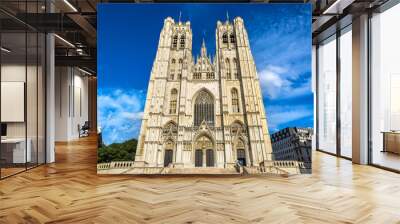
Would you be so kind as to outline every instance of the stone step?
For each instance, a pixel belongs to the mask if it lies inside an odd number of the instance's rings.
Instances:
[[[255,175],[272,176],[277,176],[288,177],[289,175],[290,174],[286,171],[278,168],[276,167],[271,166],[267,167],[243,167],[244,170],[243,174],[248,175]]]
[[[213,174],[217,175],[224,174],[239,174],[236,170],[235,168],[211,168],[207,167],[207,168],[200,167],[196,168],[165,168],[164,170],[164,174],[205,174],[209,175]]]

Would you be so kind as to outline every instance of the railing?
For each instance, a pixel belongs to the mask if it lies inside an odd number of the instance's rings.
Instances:
[[[300,163],[301,163],[303,162],[295,161],[272,161],[273,166],[278,167],[286,168],[290,168],[299,167]]]
[[[108,163],[103,163],[97,164],[97,169],[101,170],[110,169],[128,169],[133,167],[134,161],[116,161]]]
[[[291,160],[293,161],[287,160],[265,160],[259,164],[259,167],[264,168],[268,168],[270,171],[272,167],[276,169],[274,170],[281,171],[288,174],[291,173],[291,174],[296,173],[301,173],[301,169],[304,169],[304,163],[302,162]]]
[[[100,170],[109,169],[111,164],[112,163],[99,163],[101,164],[97,164],[97,169]]]
[[[282,176],[286,177],[289,176],[290,173],[286,171],[276,167],[270,166],[266,167],[264,166],[261,166],[257,167],[243,167],[243,174],[252,175],[265,175]]]
[[[266,174],[281,175],[286,176],[290,174],[296,173],[300,173],[301,170],[307,169],[303,162],[295,161],[275,161],[267,160],[260,163],[259,166],[249,167],[242,166],[237,160],[234,167],[239,174]],[[113,161],[115,162],[97,164],[97,169],[105,172],[109,172],[105,170],[110,170],[111,172],[121,172],[117,170],[126,170],[121,173],[130,172],[148,174],[164,174],[169,173],[170,169],[174,167],[171,163],[168,167],[150,167],[146,166],[142,167],[135,167],[135,171],[131,170],[134,166],[134,161]],[[116,170],[112,171],[111,170]]]
[[[134,162],[132,161],[122,161],[120,162],[111,162],[111,168],[117,168],[122,169],[131,168],[133,166]]]

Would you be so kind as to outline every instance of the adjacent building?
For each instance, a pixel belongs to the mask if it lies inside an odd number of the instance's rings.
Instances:
[[[288,127],[290,128],[285,128],[271,135],[271,139],[273,151],[274,160],[283,160],[296,161],[303,162],[305,170],[300,168],[301,172],[311,172],[311,153],[313,128],[308,128]]]

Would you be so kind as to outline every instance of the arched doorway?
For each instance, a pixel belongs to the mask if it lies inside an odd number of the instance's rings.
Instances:
[[[199,149],[195,151],[195,167],[202,167],[203,165],[203,151]]]
[[[246,137],[247,135],[246,130],[242,122],[238,121],[236,121],[231,124],[230,129],[231,127],[231,135],[233,140],[233,144],[234,156],[233,155],[234,160],[239,162],[242,166],[247,166],[247,164],[252,164],[252,156],[248,153],[250,153],[246,143]]]
[[[246,154],[244,149],[237,149],[237,159],[239,163],[243,166],[246,166],[246,157],[245,153]]]
[[[165,150],[164,159],[164,167],[166,167],[173,162],[173,150],[169,149],[167,150]]]
[[[206,134],[201,134],[196,140],[194,143],[194,150],[195,148],[194,155],[194,159],[195,167],[211,167],[215,166],[215,159],[214,146],[213,142],[210,137]]]
[[[173,163],[174,162],[173,157],[174,153],[175,145],[172,139],[169,139],[164,145],[164,167],[166,167]]]
[[[207,167],[211,167],[214,166],[214,151],[211,149],[207,149],[206,152],[206,165]]]

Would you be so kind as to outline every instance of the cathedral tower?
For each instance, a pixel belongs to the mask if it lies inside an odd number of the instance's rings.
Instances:
[[[171,122],[178,124],[178,114],[180,97],[177,90],[181,88],[181,80],[187,79],[188,71],[188,64],[192,64],[192,33],[189,22],[182,23],[180,20],[177,24],[171,17],[167,17],[164,21],[164,25],[161,31],[156,55],[151,72],[145,106],[136,154],[135,162],[135,166],[159,166],[159,153],[164,147],[159,137],[162,135],[162,130],[165,114],[170,118]],[[174,98],[174,104],[169,107],[166,106],[165,98],[166,94],[171,98]],[[174,139],[174,146],[176,149],[176,139]],[[166,110],[170,110],[167,114]]]

